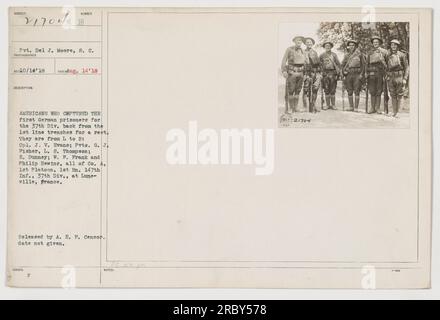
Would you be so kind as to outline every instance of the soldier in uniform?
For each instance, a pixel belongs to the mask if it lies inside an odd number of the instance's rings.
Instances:
[[[291,107],[286,111],[289,113],[294,112],[298,112],[299,95],[302,89],[304,78],[305,66],[308,62],[307,60],[307,56],[301,46],[303,42],[304,38],[300,36],[298,36],[293,39],[294,45],[288,48],[287,49],[282,60],[281,68],[283,75],[286,79],[286,98],[288,102],[288,107]]]
[[[305,66],[305,77],[303,89],[303,104],[308,111],[313,112],[319,112],[320,108],[316,104],[316,102],[321,84],[322,79],[321,70],[320,60],[318,54],[313,48],[315,44],[315,40],[312,38],[305,38],[304,43],[306,46],[305,54],[306,53],[308,62]]]
[[[371,108],[367,113],[380,113],[381,97],[383,92],[384,84],[384,76],[386,71],[387,65],[386,61],[388,53],[386,49],[380,48],[383,43],[381,38],[377,36],[373,36],[371,40],[373,47],[371,51],[367,55],[367,69],[366,76],[368,80],[368,87],[371,97]]]
[[[390,46],[391,48],[388,55],[387,62],[387,78],[389,91],[392,99],[393,116],[396,117],[399,111],[404,94],[409,75],[408,63],[407,56],[403,52],[399,51],[400,47],[400,42],[397,40],[392,40]]]
[[[323,87],[325,94],[326,105],[328,109],[335,110],[335,96],[337,84],[338,77],[340,73],[340,69],[341,65],[337,56],[332,50],[333,46],[334,46],[332,42],[327,41],[323,45],[325,52],[320,55],[320,61],[323,74]]]
[[[349,106],[348,111],[355,111],[357,112],[360,100],[360,93],[362,85],[365,72],[365,59],[362,53],[358,49],[358,43],[354,40],[349,40],[347,43],[348,49],[348,53],[346,53],[342,62],[342,71],[344,79],[344,84],[348,94]],[[353,93],[355,97],[353,98]]]

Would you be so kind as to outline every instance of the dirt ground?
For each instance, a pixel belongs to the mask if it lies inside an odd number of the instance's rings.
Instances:
[[[300,98],[299,107],[303,111],[284,116],[285,109],[284,98],[280,99],[278,111],[279,119],[279,127],[286,128],[377,128],[409,128],[410,124],[409,99],[404,99],[402,107],[396,119],[390,115],[378,114],[365,114],[365,92],[361,92],[361,98],[358,112],[343,111],[342,94],[340,82],[338,85],[336,96],[336,106],[337,110],[323,110],[318,113],[310,113],[303,110],[302,97]],[[345,95],[345,109],[348,109],[348,99]],[[321,96],[319,95],[317,100],[318,106],[321,106]],[[389,111],[392,112],[391,99],[389,102]],[[383,97],[381,107],[383,112]]]
[[[283,116],[284,108],[280,108],[279,113],[283,119],[280,122],[280,127],[305,128],[386,128],[409,128],[409,113],[400,113],[397,118],[388,115],[378,114],[366,114],[363,112],[350,112],[339,110],[332,110],[322,111],[318,113],[298,112],[286,117]]]

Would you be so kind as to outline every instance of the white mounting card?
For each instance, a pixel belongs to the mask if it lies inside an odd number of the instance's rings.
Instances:
[[[431,9],[379,8],[366,12],[360,8],[136,8],[18,7],[9,9],[10,42],[9,47],[8,251],[7,282],[12,287],[129,287],[338,288],[430,288],[431,225],[432,17]]]

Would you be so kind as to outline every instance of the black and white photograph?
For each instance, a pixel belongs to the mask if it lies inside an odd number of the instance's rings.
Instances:
[[[279,28],[279,49],[280,65],[278,77],[278,116],[280,128],[310,127],[337,128],[408,128],[410,124],[410,88],[409,84],[410,74],[410,22],[377,22],[373,23],[355,22],[327,22],[307,23],[299,22],[281,24]]]
[[[279,319],[293,311],[289,300],[436,299],[440,298],[440,227],[438,223],[440,208],[437,141],[439,136],[438,44],[440,5],[432,0],[406,1],[265,1],[131,1],[120,3],[109,1],[28,1],[6,0],[0,6],[3,15],[2,84],[0,91],[5,103],[0,114],[0,224],[4,231],[0,244],[0,300],[151,299],[146,318],[167,319],[216,319],[253,318]]]

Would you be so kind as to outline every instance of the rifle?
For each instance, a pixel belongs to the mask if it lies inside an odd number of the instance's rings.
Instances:
[[[285,113],[288,114],[289,109],[288,92],[288,80],[286,76],[285,91]]]
[[[406,85],[404,87],[404,97],[407,98],[409,97],[409,77],[408,77]]]
[[[345,83],[344,78],[341,78],[342,84],[342,99],[343,111],[345,111]]]
[[[384,73],[383,82],[384,80],[384,113],[387,114],[388,114],[389,95],[388,92],[388,86],[386,73]]]
[[[365,77],[366,87],[366,99],[365,112],[367,115],[368,111],[369,97],[368,77],[368,76]]]
[[[313,111],[312,100],[312,87],[313,89],[312,83],[313,78],[311,77],[310,76],[309,87],[308,95],[309,105],[309,112],[313,112],[314,110]]]

